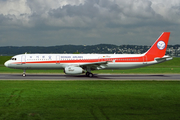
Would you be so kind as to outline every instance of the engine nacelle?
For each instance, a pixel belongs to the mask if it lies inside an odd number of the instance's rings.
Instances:
[[[80,74],[84,73],[84,70],[80,67],[68,66],[70,67],[66,67],[64,70],[64,73],[67,74],[71,75]]]

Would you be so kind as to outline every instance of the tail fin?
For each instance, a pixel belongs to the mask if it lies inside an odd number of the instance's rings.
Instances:
[[[161,58],[165,55],[167,46],[168,44],[169,39],[170,35],[170,32],[163,32],[161,35],[152,46],[145,54],[145,57],[146,55],[148,59],[152,59],[153,60],[155,58]]]

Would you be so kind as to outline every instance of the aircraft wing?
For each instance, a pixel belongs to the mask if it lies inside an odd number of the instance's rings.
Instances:
[[[83,68],[87,68],[87,67],[91,69],[92,70],[98,70],[106,68],[108,63],[113,61],[101,61],[103,62],[98,62],[88,63],[80,64],[79,66]]]

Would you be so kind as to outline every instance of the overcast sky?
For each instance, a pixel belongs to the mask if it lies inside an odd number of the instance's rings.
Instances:
[[[169,43],[170,45],[180,44],[180,0],[0,0],[0,46],[50,46],[70,44],[77,45],[111,44],[120,45],[124,44],[137,45],[152,45],[156,39],[160,36],[163,31],[167,31],[171,32],[171,35]]]

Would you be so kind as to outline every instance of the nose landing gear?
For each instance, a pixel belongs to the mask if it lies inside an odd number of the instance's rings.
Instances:
[[[26,71],[25,69],[22,75],[24,77],[26,77]]]

